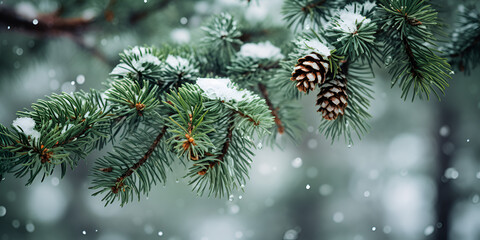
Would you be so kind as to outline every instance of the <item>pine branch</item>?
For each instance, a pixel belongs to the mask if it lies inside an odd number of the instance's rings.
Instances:
[[[63,18],[59,16],[61,9],[49,14],[41,15],[37,16],[36,20],[36,24],[33,23],[33,19],[27,18],[18,13],[13,9],[6,7],[0,7],[0,24],[9,26],[11,30],[17,30],[35,35],[42,38],[57,37],[68,37],[80,47],[90,53],[101,61],[110,66],[112,66],[112,64],[105,55],[96,48],[92,46],[87,45],[82,38],[82,35],[87,31],[91,29],[93,25],[97,20],[95,18],[87,19],[79,17],[71,18]]]
[[[285,128],[283,125],[278,113],[278,109],[275,108],[272,103],[270,99],[265,85],[261,83],[259,83],[258,86],[259,89],[263,98],[264,98],[270,110],[273,117],[274,117],[274,121],[277,126],[277,129],[280,134],[282,134],[285,132]]]
[[[18,29],[45,37],[54,36],[71,35],[69,34],[77,35],[89,28],[95,21],[95,19],[85,19],[80,17],[74,18],[65,18],[59,17],[57,11],[50,14],[40,15],[36,18],[38,22],[34,24],[32,19],[27,18],[19,14],[13,9],[6,7],[0,7],[0,23],[11,26],[11,29]]]
[[[415,77],[423,78],[420,72],[418,72],[418,68],[419,70],[420,68],[416,60],[410,45],[407,37],[405,35],[403,36],[402,37],[402,42],[409,60],[411,68],[410,69],[411,74]]]
[[[473,5],[459,9],[460,15],[454,27],[454,30],[451,35],[451,43],[446,44],[446,52],[448,52],[449,62],[456,67],[462,72],[469,74],[471,70],[478,66],[480,58],[480,14],[476,6]]]
[[[164,126],[161,131],[157,136],[154,141],[142,158],[139,159],[137,163],[136,163],[126,171],[118,178],[117,179],[115,183],[112,187],[112,192],[114,193],[118,193],[119,189],[123,186],[123,180],[128,177],[132,174],[145,163],[152,154],[162,138],[163,138],[166,132],[168,126]],[[100,171],[107,171],[108,173],[108,168],[106,169],[104,168]]]
[[[260,122],[255,120],[253,117],[240,111],[236,110],[233,112],[239,115],[244,118],[246,118],[256,126],[260,125]]]
[[[210,161],[209,168],[213,168],[215,165],[220,163],[224,161],[225,157],[227,154],[232,140],[234,127],[235,124],[234,117],[235,112],[232,112],[231,116],[230,114],[229,124],[227,128],[227,133],[225,137],[225,141],[222,147],[221,153],[216,158],[217,161]],[[207,173],[208,169],[204,169],[198,172],[199,175],[204,175]],[[214,156],[213,154],[209,153],[205,153],[206,156]]]

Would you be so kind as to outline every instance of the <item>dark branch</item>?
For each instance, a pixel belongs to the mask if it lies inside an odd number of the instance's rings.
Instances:
[[[411,65],[411,71],[410,71],[413,76],[416,77],[422,78],[422,75],[416,70],[420,69],[420,68],[416,60],[413,52],[406,36],[403,36],[402,38],[402,42],[405,48],[406,53],[408,57],[408,59]]]
[[[228,152],[229,147],[233,136],[234,122],[233,114],[232,113],[228,129],[226,139],[226,140],[222,148],[222,150],[221,155],[218,156],[218,160],[221,161],[223,161],[225,157]]]
[[[242,117],[247,118],[251,123],[252,121],[254,125],[257,126],[261,123],[259,122],[254,120],[251,116],[247,115],[242,112],[235,110],[234,112]]]
[[[152,144],[142,158],[139,159],[137,163],[136,163],[131,167],[123,174],[118,178],[117,179],[114,186],[112,186],[112,192],[114,193],[118,193],[119,189],[123,184],[123,180],[131,175],[146,162],[153,153],[155,149],[158,145],[165,134],[168,126],[164,126],[162,130],[157,136]]]
[[[110,66],[112,65],[104,54],[94,47],[88,45],[83,41],[82,36],[84,32],[90,29],[95,22],[95,19],[75,18],[63,18],[59,16],[61,9],[49,14],[40,15],[36,17],[37,21],[35,25],[33,22],[34,19],[28,18],[18,13],[13,9],[5,7],[0,7],[0,25],[4,25],[9,26],[11,30],[29,33],[41,38],[54,37],[67,37],[72,39],[78,46],[87,51],[100,60]]]
[[[223,145],[221,153],[217,156],[218,161],[214,161],[210,162],[209,167],[198,172],[199,175],[205,175],[208,170],[208,169],[212,168],[218,163],[224,161],[224,159],[227,153],[230,146],[233,135],[234,125],[235,121],[234,120],[234,116],[235,112],[233,112],[230,116],[230,118],[225,142]],[[205,153],[206,156],[211,156],[213,155],[209,153]]]
[[[271,101],[268,96],[268,92],[267,91],[266,86],[261,83],[259,83],[258,86],[263,98],[265,99],[268,106],[271,112],[271,113],[274,117],[274,121],[277,126],[278,130],[279,133],[282,134],[285,132],[285,129],[279,117],[278,110],[278,108],[274,108],[274,107]]]
[[[94,21],[94,19],[74,18],[65,18],[59,17],[57,12],[49,14],[36,16],[38,22],[34,25],[33,20],[19,14],[13,9],[5,7],[0,7],[0,23],[9,26],[14,30],[18,29],[27,32],[36,34],[43,37],[49,36],[74,35],[78,35],[88,28]]]

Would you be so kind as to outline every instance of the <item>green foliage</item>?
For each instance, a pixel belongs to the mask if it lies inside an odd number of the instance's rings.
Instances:
[[[1,148],[2,155],[7,157],[0,159],[1,164],[9,173],[14,173],[16,177],[30,176],[26,183],[30,185],[38,174],[43,174],[42,180],[53,172],[56,166],[60,165],[62,176],[65,174],[67,167],[74,168],[79,160],[84,158],[86,154],[97,148],[103,147],[108,139],[110,127],[110,117],[107,103],[103,100],[98,92],[92,90],[90,93],[80,92],[72,94],[54,94],[46,100],[40,100],[32,106],[32,110],[18,113],[19,117],[32,118],[36,124],[35,131],[39,131],[39,136],[28,136],[23,129],[13,128],[13,132],[1,127],[2,142],[7,144]]]
[[[157,112],[160,104],[157,94],[159,90],[157,85],[150,86],[151,84],[147,81],[143,81],[143,85],[136,81],[127,78],[122,79],[111,82],[109,89],[105,91],[106,100],[111,103],[112,114],[114,117],[113,128],[116,128],[116,132],[120,131],[123,127],[124,131],[123,136],[128,133],[132,133],[136,131],[141,122],[146,118],[160,118]]]
[[[337,7],[336,1],[316,0],[292,0],[288,1],[284,1],[282,9],[282,15],[283,15],[288,27],[292,27],[296,30],[301,29],[306,25],[312,27],[320,26],[322,20],[328,19],[331,10]]]
[[[17,116],[31,119],[34,123],[33,129],[9,128],[0,125],[0,177],[7,173],[13,173],[17,177],[28,176],[27,184],[32,183],[37,175],[49,176],[59,164],[64,175],[67,167],[74,168],[91,150],[103,148],[107,142],[113,143],[113,150],[95,162],[92,171],[92,187],[97,195],[102,195],[106,205],[118,201],[122,205],[148,194],[156,184],[165,183],[168,169],[176,161],[180,161],[186,168],[185,178],[199,195],[227,196],[245,186],[256,143],[266,143],[272,146],[279,145],[278,140],[283,134],[294,140],[300,139],[305,127],[298,100],[302,96],[290,79],[298,59],[317,51],[322,53],[322,64],[329,65],[324,84],[320,83],[316,91],[330,86],[337,77],[346,83],[347,106],[344,114],[333,120],[322,119],[318,130],[333,142],[342,139],[350,145],[368,131],[369,107],[372,94],[373,63],[383,66],[377,60],[381,58],[392,74],[392,85],[398,84],[402,90],[402,97],[429,97],[431,92],[438,96],[448,84],[450,68],[445,59],[438,56],[435,44],[439,24],[436,11],[423,0],[378,1],[379,5],[368,1],[291,0],[284,3],[282,12],[287,25],[295,30],[310,29],[300,33],[294,42],[286,43],[291,37],[280,28],[268,29],[264,26],[241,26],[231,15],[224,13],[214,16],[203,28],[203,40],[185,46],[137,47],[129,48],[122,53],[120,63],[113,69],[104,94],[97,91],[55,94],[33,105],[31,110],[20,111]],[[479,57],[478,52],[479,19],[476,10],[468,10],[460,20],[461,28],[456,32],[468,36],[463,40],[453,39],[454,44],[447,46],[453,64],[468,69],[475,67]],[[284,36],[275,44],[284,45],[283,52],[272,46],[268,46],[275,54],[243,53],[242,44],[268,39],[279,33]],[[267,48],[265,43],[257,46],[256,50]]]
[[[338,140],[342,135],[345,142],[352,145],[354,137],[361,139],[363,135],[367,133],[370,127],[367,122],[371,117],[367,110],[370,105],[370,101],[373,97],[371,87],[373,83],[371,80],[373,78],[370,67],[358,64],[348,64],[348,69],[346,77],[347,81],[347,86],[348,104],[344,115],[332,121],[322,119],[319,129],[325,136],[333,141]],[[342,68],[347,69],[346,64]]]
[[[376,57],[377,47],[375,35],[377,30],[377,24],[369,19],[364,19],[359,22],[356,22],[357,29],[353,33],[345,31],[342,27],[342,21],[341,16],[337,13],[331,21],[331,23],[325,30],[325,34],[331,44],[332,44],[336,47],[338,55],[350,57],[349,61],[361,60],[365,62],[371,62]],[[358,10],[355,8],[362,8],[358,5],[354,5],[354,11],[367,12],[366,10]]]
[[[451,35],[451,42],[446,45],[446,54],[450,59],[450,64],[460,71],[463,71],[468,74],[473,69],[479,65],[480,61],[480,14],[477,7],[474,5],[470,5],[460,8],[458,19],[454,27],[454,31]]]
[[[423,0],[388,1],[382,0],[380,13],[381,23],[381,28],[384,32],[385,49],[384,52],[384,61],[389,62],[388,66],[392,75],[392,86],[398,83],[402,91],[402,98],[406,99],[412,90],[412,100],[417,96],[428,99],[432,91],[440,99],[440,93],[444,94],[444,90],[448,85],[449,74],[451,70],[449,65],[445,59],[438,56],[438,51],[434,49],[435,43],[434,30],[438,27],[437,12]]]
[[[159,50],[155,48],[149,47],[140,47],[136,46],[127,50],[120,54],[121,59],[119,64],[114,68],[110,75],[115,79],[121,79],[127,77],[132,79],[136,79],[140,82],[146,80],[154,82],[160,77],[162,66],[159,59]]]
[[[208,112],[205,108],[204,103],[204,97],[202,96],[198,87],[194,85],[186,85],[177,91],[167,95],[167,106],[169,106],[174,114],[171,115],[168,122],[170,127],[172,136],[169,140],[169,144],[177,153],[186,162],[191,159],[194,159],[204,155],[211,148],[215,147],[207,135],[211,132],[215,131],[209,118],[204,119]]]
[[[202,57],[198,56],[200,62],[203,67],[203,71],[221,75],[226,71],[226,67],[242,42],[240,38],[242,34],[238,29],[237,23],[231,15],[227,13],[222,13],[222,14],[214,16],[208,24],[201,29],[205,32],[205,36],[201,40],[205,47],[205,52],[202,52]]]
[[[186,177],[190,178],[190,183],[197,192],[201,195],[205,194],[217,196],[227,196],[235,189],[245,183],[253,154],[249,149],[254,147],[253,136],[264,136],[273,123],[271,114],[265,104],[265,100],[255,97],[249,101],[210,99],[203,95],[204,91],[197,86],[187,84],[176,93],[168,94],[167,103],[174,112],[170,117],[169,125],[173,134],[169,141],[180,157],[187,163],[191,163]]]
[[[161,128],[160,126],[153,127],[143,126],[137,131],[130,135],[114,148],[113,152],[108,153],[107,156],[97,160],[91,174],[93,178],[90,189],[97,190],[93,195],[103,195],[102,201],[105,201],[105,205],[111,204],[117,200],[119,201],[121,206],[134,200],[135,195],[139,201],[142,194],[147,196],[153,185],[166,182],[166,171],[170,169],[170,165],[175,158],[169,150],[164,140],[166,132],[166,127]]]

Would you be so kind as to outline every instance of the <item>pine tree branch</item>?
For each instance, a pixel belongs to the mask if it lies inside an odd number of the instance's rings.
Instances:
[[[27,18],[19,14],[13,9],[6,7],[0,7],[0,23],[5,25],[10,26],[14,29],[18,28],[27,32],[36,34],[42,36],[56,36],[68,34],[78,34],[88,28],[91,24],[96,21],[92,18],[93,19],[75,18],[65,18],[59,17],[57,11],[49,14],[41,15],[37,16],[38,23],[34,24],[32,19]]]
[[[406,36],[404,36],[406,35],[402,36],[402,42],[405,48],[406,53],[408,57],[408,59],[411,64],[410,71],[413,76],[416,77],[422,78],[422,75],[417,71],[419,68],[418,64],[416,60],[410,45]]]
[[[236,110],[233,112],[241,116],[242,117],[246,118],[256,126],[260,125],[260,122],[254,120],[253,117],[246,114],[237,110]]]
[[[165,134],[168,126],[164,126],[162,130],[157,136],[152,144],[142,158],[130,168],[116,180],[115,185],[111,188],[113,193],[118,193],[118,192],[120,188],[123,184],[123,180],[133,174],[133,172],[142,166],[147,161],[154,151],[155,149],[158,145]],[[102,171],[107,172],[112,169],[106,168],[103,169],[99,169]]]
[[[271,112],[271,113],[274,117],[274,121],[277,126],[278,130],[279,133],[282,134],[285,132],[285,129],[279,117],[278,110],[279,109],[274,108],[274,107],[270,99],[269,98],[267,90],[265,85],[261,83],[258,84],[259,89],[269,108]]]
[[[229,147],[233,136],[234,122],[233,118],[233,114],[232,114],[226,137],[226,140],[222,148],[221,155],[218,156],[218,160],[221,161],[223,161],[225,157],[228,152]]]
[[[107,58],[107,57],[96,48],[92,46],[88,46],[81,37],[85,31],[89,30],[96,21],[95,18],[87,19],[78,17],[72,18],[61,18],[59,15],[62,10],[61,8],[53,13],[41,15],[37,16],[37,20],[36,24],[33,23],[33,19],[28,18],[19,14],[13,9],[6,7],[0,7],[0,24],[10,26],[10,30],[16,30],[35,35],[40,38],[57,37],[68,37],[80,47],[90,53],[95,57],[110,66],[114,66]]]
[[[218,161],[214,161],[210,162],[209,167],[209,168],[213,168],[217,163],[222,162],[223,162],[225,157],[228,152],[233,136],[234,124],[235,124],[234,117],[235,111],[231,113],[228,128],[225,142],[223,145],[221,153],[217,157]],[[200,175],[205,175],[208,170],[209,169],[204,169],[200,171],[197,173]],[[212,154],[210,153],[205,153],[206,156],[212,156]]]
[[[450,58],[458,58],[456,57],[463,58],[464,56],[464,55],[473,50],[476,46],[476,45],[480,43],[480,32],[474,39],[470,45],[469,45],[461,51],[455,53],[450,55]],[[464,72],[465,70],[464,61],[460,61],[460,67],[459,65],[460,71]]]

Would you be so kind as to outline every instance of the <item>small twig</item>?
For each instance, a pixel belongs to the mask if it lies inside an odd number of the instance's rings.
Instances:
[[[25,17],[19,14],[14,10],[10,8],[4,7],[0,7],[0,24],[11,26],[11,29],[17,29],[36,34],[44,37],[47,36],[56,36],[68,34],[78,34],[85,29],[91,25],[94,21],[94,19],[75,18],[63,18],[59,17],[57,11],[50,14],[42,15],[37,16],[35,24],[32,19]]]
[[[222,149],[221,155],[218,156],[218,160],[221,161],[223,161],[225,157],[228,152],[229,147],[232,140],[233,135],[234,123],[235,123],[234,118],[232,113],[228,129],[226,139]]]
[[[123,186],[123,180],[131,175],[146,162],[153,153],[155,149],[158,145],[165,134],[168,126],[164,126],[162,130],[157,136],[152,144],[142,158],[139,159],[137,163],[136,163],[126,171],[118,178],[117,179],[115,183],[111,188],[112,192],[114,193],[118,193],[120,187]]]
[[[406,36],[405,36],[403,37],[402,38],[402,42],[405,48],[408,59],[411,64],[411,74],[415,77],[417,77],[422,78],[422,74],[417,71],[420,67],[419,67],[412,50],[410,45]]]
[[[223,145],[221,153],[217,156],[218,161],[214,161],[210,162],[209,167],[198,172],[199,175],[204,175],[207,173],[208,169],[212,168],[218,163],[224,161],[224,159],[227,153],[231,143],[233,136],[234,125],[235,121],[234,120],[234,116],[235,112],[234,112],[230,115],[230,119],[225,143]],[[212,156],[212,154],[210,153],[205,153],[206,156]]]
[[[282,134],[285,132],[285,129],[279,117],[278,110],[278,108],[274,108],[274,107],[270,99],[269,99],[267,90],[265,85],[261,83],[258,84],[259,89],[269,108],[271,112],[271,113],[274,117],[274,121],[277,126],[278,130],[279,133]]]
[[[235,110],[234,111],[234,112],[242,117],[246,118],[256,126],[257,126],[261,123],[259,121],[255,121],[252,116],[250,116],[246,114],[245,114],[242,112]]]
[[[89,30],[95,21],[95,19],[75,18],[63,18],[58,15],[63,10],[61,9],[51,13],[37,16],[34,24],[34,19],[31,19],[19,14],[13,9],[5,7],[0,7],[0,24],[9,26],[11,30],[14,30],[32,34],[42,38],[53,37],[67,37],[71,39],[80,47],[84,49],[103,62],[110,66],[112,66],[107,57],[96,48],[88,45],[84,42],[81,36],[87,30]]]

